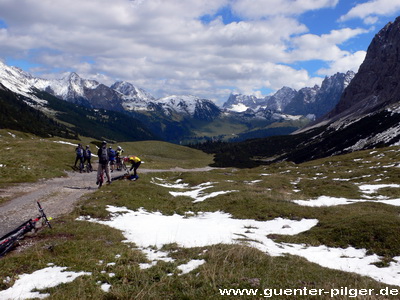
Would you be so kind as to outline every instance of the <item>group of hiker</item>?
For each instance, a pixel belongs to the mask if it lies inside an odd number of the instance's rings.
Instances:
[[[82,172],[86,163],[87,166],[90,171],[92,170],[91,159],[92,153],[89,146],[87,145],[85,149],[83,147],[81,144],[78,144],[77,148],[75,150],[76,154],[76,158],[74,166],[74,168],[77,168],[77,163],[79,162],[79,167],[80,172]]]
[[[115,151],[112,147],[113,146],[107,147],[107,142],[103,141],[97,153],[98,159],[97,180],[96,184],[98,184],[103,172],[106,174],[107,179],[107,183],[111,183],[112,179],[110,173],[114,171],[115,169],[120,170],[122,169],[123,160],[124,160],[132,164],[131,165],[130,171],[134,171],[133,175],[129,175],[129,179],[134,180],[138,180],[137,170],[142,162],[139,157],[133,155],[126,158],[122,157],[122,153],[125,151],[119,145]],[[86,162],[88,170],[92,171],[91,160],[92,153],[88,144],[84,150],[82,144],[78,144],[78,146],[76,149],[76,158],[74,167],[76,168],[76,165],[79,161],[80,165],[80,170],[81,172]]]

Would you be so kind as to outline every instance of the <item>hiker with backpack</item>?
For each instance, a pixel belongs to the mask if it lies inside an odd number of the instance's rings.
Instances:
[[[79,168],[80,172],[82,172],[84,160],[84,150],[81,144],[79,143],[77,148],[75,150],[76,154],[76,158],[74,166],[75,169],[78,161],[79,161]]]
[[[110,168],[111,172],[113,172],[115,167],[116,153],[114,149],[113,150],[111,146],[110,146],[108,150],[109,161],[110,163]]]
[[[84,160],[83,164],[84,166],[86,162],[87,164],[87,168],[88,172],[91,172],[92,171],[91,158],[91,151],[89,145],[87,145],[85,150],[84,153]]]
[[[97,154],[99,159],[98,169],[97,174],[97,180],[96,185],[97,183],[98,185],[101,180],[102,172],[105,171],[107,179],[107,183],[111,183],[110,169],[109,166],[109,159],[107,146],[107,142],[103,141],[101,147],[99,149]]]

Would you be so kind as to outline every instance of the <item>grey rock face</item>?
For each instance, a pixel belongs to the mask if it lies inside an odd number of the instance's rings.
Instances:
[[[400,16],[395,21],[387,24],[373,39],[367,51],[366,58],[360,67],[358,72],[344,92],[338,104],[335,108],[327,117],[336,119],[345,115],[352,115],[354,116],[368,113],[385,106],[398,102],[400,93]]]

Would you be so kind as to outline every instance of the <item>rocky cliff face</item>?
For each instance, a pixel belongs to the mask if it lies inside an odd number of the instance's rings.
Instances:
[[[367,51],[366,57],[358,72],[348,85],[335,108],[324,117],[307,127],[299,130],[295,133],[297,140],[297,150],[288,154],[287,158],[298,162],[315,158],[345,153],[382,146],[400,145],[400,50],[400,16],[395,21],[387,24],[373,39]]]
[[[367,55],[358,72],[344,92],[338,104],[333,111],[331,111],[325,119],[331,119],[336,120],[340,118],[357,117],[377,110],[391,104],[398,102],[400,97],[400,16],[395,21],[387,24],[373,39],[367,51]]]
[[[315,86],[312,88],[304,88],[298,91],[291,101],[287,105],[284,110],[285,113],[297,115],[300,114],[304,115],[309,114],[313,114],[317,118],[321,117],[331,111],[339,101],[345,89],[354,77],[356,73],[349,71],[346,73],[337,73],[332,76],[325,78],[320,86]]]
[[[267,107],[272,110],[275,111],[280,111],[278,112],[284,111],[284,110],[287,106],[295,97],[297,93],[297,91],[291,88],[287,87],[282,87],[281,89],[277,91],[274,95],[270,96],[267,100]]]
[[[254,112],[267,109],[275,112],[279,112],[292,115],[313,115],[318,118],[324,115],[334,108],[338,102],[344,90],[355,75],[351,70],[346,73],[337,73],[324,79],[320,87],[317,85],[313,87],[306,87],[297,91],[288,87],[284,87],[279,90],[273,95],[262,98],[258,98],[254,96],[238,94],[231,94],[223,106],[225,110],[237,112],[246,112],[249,108]]]
[[[343,93],[347,87],[353,79],[355,75],[354,71],[349,71],[345,73],[337,73],[331,77],[327,77],[322,83],[321,87],[316,96],[315,103],[311,109],[310,107],[310,113],[314,114],[318,117],[321,117],[332,110],[336,106],[340,100]]]
[[[266,105],[265,100],[264,98],[257,98],[256,96],[252,95],[235,94],[231,94],[228,99],[223,105],[223,108],[230,111],[237,112],[243,112],[250,108],[254,110],[258,109],[261,105]]]
[[[309,106],[313,104],[315,100],[317,93],[320,88],[316,85],[317,86],[303,88],[298,91],[294,97],[290,102],[285,108],[283,111],[286,113],[294,115],[305,115],[309,114],[310,108],[309,110]]]

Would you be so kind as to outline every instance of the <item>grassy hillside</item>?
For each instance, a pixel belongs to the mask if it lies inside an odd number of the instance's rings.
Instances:
[[[400,184],[399,147],[392,147],[365,151],[307,162],[302,164],[280,163],[248,169],[224,168],[202,173],[188,172],[142,173],[139,182],[117,181],[82,199],[73,214],[54,220],[52,230],[43,230],[23,252],[13,252],[0,260],[0,290],[11,287],[17,278],[17,274],[30,273],[51,264],[68,267],[72,270],[91,272],[91,276],[82,276],[70,283],[61,285],[47,290],[51,295],[50,299],[174,299],[238,299],[237,297],[220,295],[220,289],[277,289],[312,288],[329,290],[334,288],[371,289],[400,288],[380,283],[367,276],[325,268],[296,255],[271,256],[251,245],[252,241],[240,235],[235,245],[217,244],[200,247],[183,247],[175,243],[167,244],[156,251],[164,251],[173,261],[161,261],[147,269],[141,269],[139,264],[149,262],[139,245],[122,242],[126,239],[120,231],[103,224],[76,220],[81,216],[110,220],[111,216],[106,209],[108,205],[134,210],[142,209],[167,216],[178,214],[188,217],[205,212],[226,212],[236,219],[250,219],[261,221],[283,218],[298,221],[304,219],[318,219],[318,225],[294,236],[274,234],[267,236],[274,241],[311,246],[346,247],[351,246],[357,249],[365,249],[368,255],[378,254],[382,259],[377,264],[383,271],[400,256],[400,207],[381,203],[378,199],[400,199],[400,188],[396,186],[387,186],[368,194],[361,189],[361,185]],[[211,157],[195,150],[166,143],[148,142],[121,144],[127,153],[139,155],[145,162],[143,168],[198,167],[210,164]],[[170,193],[182,190],[167,187],[177,183],[185,183],[194,188],[206,183],[213,183],[205,192],[232,191],[196,203],[187,195],[175,196]],[[50,156],[66,156],[58,163],[54,157],[50,164],[61,170],[70,164],[73,154],[71,146],[55,143],[49,140],[32,139],[31,143],[40,143],[43,148],[47,145]],[[369,200],[346,205],[313,207],[296,204],[293,200],[314,200],[322,197]],[[177,267],[194,259],[202,259],[206,262],[186,275]],[[23,147],[16,138],[22,138],[27,142],[26,136],[13,137],[3,130],[0,137],[12,147]],[[317,298],[310,296],[299,299],[346,299],[350,297],[323,295]],[[399,296],[365,296],[356,299],[397,299]],[[104,283],[112,285],[110,291],[104,292],[99,286]],[[40,172],[33,162],[28,159],[23,163]],[[294,299],[292,295],[275,297],[281,299]],[[249,234],[258,228],[248,227]],[[256,299],[255,295],[239,299]],[[30,152],[21,148],[17,152]]]
[[[70,145],[55,143],[61,138],[48,139],[44,139],[34,135],[11,130],[0,129],[0,140],[2,147],[3,154],[0,158],[0,188],[9,184],[25,182],[33,182],[45,178],[51,178],[65,175],[64,170],[70,171],[75,159],[74,147]],[[78,143],[78,141],[68,140],[68,143]]]
[[[117,143],[113,145],[115,149],[119,144],[124,150],[123,155],[135,155],[141,158],[143,162],[141,168],[160,169],[168,169],[178,167],[189,169],[207,166],[213,162],[213,155],[210,155],[198,150],[166,142],[158,141],[140,141],[142,142]]]
[[[94,155],[97,153],[96,146],[99,142],[91,138],[81,137],[81,140],[63,140],[59,138],[44,139],[31,134],[10,130],[0,129],[0,141],[3,148],[3,154],[0,158],[0,188],[10,184],[25,182],[34,182],[38,180],[61,176],[65,176],[65,171],[73,171],[73,166],[75,159],[75,144],[80,143],[90,146]],[[110,144],[115,150],[118,145],[122,146],[125,151],[122,155],[135,155],[140,157],[144,163],[141,168],[158,169],[167,169],[177,167],[189,168],[202,167],[212,163],[212,156],[190,148],[159,141],[143,141],[126,143]]]
[[[99,109],[90,109],[61,100],[47,93],[38,91],[37,94],[39,98],[48,101],[47,107],[55,112],[54,118],[67,125],[80,135],[85,136],[89,136],[99,140],[118,141],[132,141],[158,139],[160,139],[155,135],[140,121],[123,113]]]
[[[5,128],[27,132],[40,136],[45,137],[58,136],[66,138],[77,138],[76,132],[63,125],[51,118],[50,118],[43,113],[31,107],[22,100],[22,96],[18,97],[13,93],[0,84],[0,128]]]
[[[96,139],[112,141],[131,141],[160,139],[138,120],[121,112],[116,112],[97,109],[90,109],[61,100],[45,92],[36,91],[36,96],[40,99],[45,100],[42,109],[37,109],[37,103],[31,100],[10,91],[0,84],[0,128],[5,129],[11,129],[34,134],[43,137],[50,137],[57,136],[72,139],[78,139],[78,135],[85,136],[90,136]],[[31,103],[32,107],[27,104]]]

